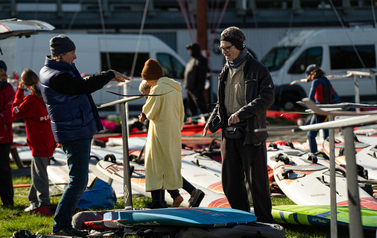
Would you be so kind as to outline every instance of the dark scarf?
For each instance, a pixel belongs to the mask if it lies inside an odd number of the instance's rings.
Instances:
[[[243,62],[246,59],[246,55],[248,54],[248,51],[246,47],[244,47],[244,48],[240,53],[240,54],[235,60],[231,61],[227,61],[228,66],[231,68],[238,68]]]

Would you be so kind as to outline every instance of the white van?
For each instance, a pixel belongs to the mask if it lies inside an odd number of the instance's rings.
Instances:
[[[305,70],[308,65],[313,64],[319,65],[327,75],[346,75],[348,71],[362,71],[377,70],[376,61],[376,54],[377,32],[375,28],[349,28],[345,29],[334,29],[308,30],[293,32],[283,38],[265,55],[261,61],[270,71],[276,87],[276,99],[275,104],[285,109],[289,110],[293,109],[296,101],[300,100],[308,95],[311,83],[302,83],[289,86],[289,82],[305,78]],[[332,79],[331,83],[341,99],[346,102],[350,102],[354,101],[355,90],[353,77],[349,78]],[[359,80],[360,102],[377,102],[376,79],[366,77]]]
[[[178,54],[167,45],[159,39],[151,35],[111,34],[77,34],[64,33],[75,43],[77,59],[74,62],[80,73],[88,75],[94,74],[111,68],[130,76],[134,59],[135,52],[137,51],[138,55],[133,74],[134,80],[127,84],[127,94],[140,94],[138,88],[141,81],[141,72],[145,61],[151,58],[158,60],[162,67],[166,76],[173,78],[181,82],[184,74],[184,70],[186,63]],[[8,67],[8,74],[11,75],[15,71],[19,76],[25,68],[30,68],[37,73],[43,67],[46,55],[50,55],[49,40],[60,33],[39,33],[41,34],[27,38],[10,38],[2,41],[1,48],[3,52],[0,58],[5,61]],[[98,105],[119,99],[119,96],[111,94],[105,91],[112,91],[118,93],[123,93],[122,87],[111,87],[107,89],[101,89],[93,94],[94,102]],[[141,112],[141,107],[144,103],[146,99],[139,99],[128,103],[130,117],[137,115]],[[115,111],[115,107],[104,108],[105,111]],[[116,82],[109,82],[115,86]],[[181,92],[185,97],[185,91]]]

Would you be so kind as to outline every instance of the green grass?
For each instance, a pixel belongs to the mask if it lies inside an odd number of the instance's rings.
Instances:
[[[33,233],[38,232],[39,235],[46,235],[51,234],[53,220],[53,216],[31,215],[22,211],[29,205],[27,196],[28,194],[29,188],[14,188],[15,196],[14,201],[15,203],[15,207],[11,209],[5,209],[0,205],[0,237],[11,237],[14,231],[21,230],[28,230]],[[287,238],[300,237],[305,237],[309,238],[313,237],[330,237],[330,228],[292,225],[283,225],[285,229],[285,234]],[[290,199],[285,196],[282,197],[272,197],[271,199],[273,206],[278,205],[295,205]],[[143,196],[139,197],[133,196],[133,207],[138,208],[143,207],[146,203],[150,202],[150,198]],[[22,177],[20,178],[13,178],[13,184],[29,184],[31,181],[30,177]],[[339,228],[338,231],[339,237],[349,237],[348,228]],[[124,206],[124,201],[121,197],[113,209],[122,209]],[[60,196],[51,196],[51,203],[56,205],[59,202]],[[370,234],[366,233],[364,237],[375,237],[375,234]]]
[[[14,208],[11,209],[2,207],[2,203],[0,203],[0,237],[11,237],[14,231],[21,230],[28,230],[32,233],[38,232],[39,235],[47,235],[51,234],[52,225],[54,221],[53,220],[53,216],[33,215],[29,215],[29,213],[25,213],[24,210],[29,205],[28,198],[28,194],[29,188],[27,187],[25,188],[15,188],[14,191],[15,195],[14,200]],[[137,208],[142,207],[147,203],[150,202],[150,198],[146,197],[137,197],[133,196],[133,207]],[[13,184],[31,184],[31,177],[21,177],[13,179]],[[124,206],[124,201],[122,198],[118,200],[116,205],[114,205],[114,209],[122,209]],[[57,205],[61,197],[62,196],[50,196],[52,206],[53,205]]]

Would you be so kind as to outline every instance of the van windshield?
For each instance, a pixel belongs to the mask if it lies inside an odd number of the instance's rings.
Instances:
[[[164,73],[165,76],[168,77],[176,79],[183,79],[184,72],[185,66],[182,65],[176,58],[169,54],[163,53],[157,53],[156,56],[160,64],[163,69]]]
[[[262,65],[263,64],[268,68],[270,72],[278,70],[282,67],[285,62],[290,56],[294,50],[295,50],[296,46],[290,46],[288,47],[275,47],[268,52],[263,58],[261,61]]]

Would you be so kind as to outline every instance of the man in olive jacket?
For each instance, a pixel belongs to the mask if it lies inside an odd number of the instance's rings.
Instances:
[[[246,211],[250,211],[250,204],[248,198],[248,191],[251,191],[254,209],[258,221],[271,223],[273,220],[271,214],[271,205],[267,165],[266,139],[268,136],[266,132],[255,133],[253,129],[266,128],[266,110],[274,103],[274,85],[268,69],[249,54],[244,44],[245,37],[242,31],[236,27],[230,27],[221,32],[220,49],[225,57],[226,62],[219,77],[218,102],[205,127],[203,137],[209,128],[213,133],[222,128],[221,154],[222,158],[222,181],[224,192],[232,208]],[[246,189],[245,178],[249,186],[250,190]]]

